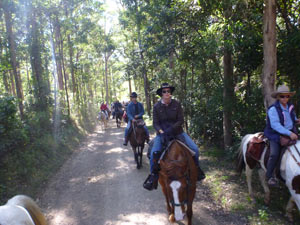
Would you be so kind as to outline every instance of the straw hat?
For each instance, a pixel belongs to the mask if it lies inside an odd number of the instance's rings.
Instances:
[[[277,90],[270,95],[274,98],[277,98],[277,95],[280,94],[287,94],[291,96],[292,96],[296,93],[295,92],[291,92],[288,86],[284,85],[279,85],[281,86],[278,86]]]

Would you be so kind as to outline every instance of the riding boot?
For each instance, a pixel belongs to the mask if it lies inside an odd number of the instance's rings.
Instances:
[[[197,168],[197,180],[200,181],[206,178],[206,177],[203,171],[200,167],[200,166],[197,161],[195,156],[194,155],[193,159]]]
[[[127,146],[128,140],[128,136],[126,136],[123,143],[124,146]]]
[[[157,189],[158,185],[159,173],[160,167],[158,162],[160,157],[160,152],[154,152],[153,155],[153,168],[152,173],[148,176],[143,185],[144,188],[150,191],[154,189]]]

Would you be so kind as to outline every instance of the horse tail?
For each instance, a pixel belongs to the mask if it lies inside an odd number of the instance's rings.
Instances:
[[[248,141],[248,139],[250,135],[249,133],[248,135],[247,135],[243,137],[240,145],[238,149],[237,163],[236,168],[236,170],[240,175],[245,168],[245,165],[243,151],[243,147],[246,141]]]
[[[46,219],[38,206],[30,197],[23,195],[18,195],[14,197],[7,202],[7,205],[17,205],[22,207],[26,209],[30,215],[35,224],[36,225],[47,225]]]

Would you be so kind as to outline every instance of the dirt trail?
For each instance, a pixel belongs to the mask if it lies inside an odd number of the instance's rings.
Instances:
[[[87,139],[65,164],[61,169],[51,180],[47,188],[40,199],[40,203],[43,209],[46,214],[49,225],[143,225],[162,225],[169,224],[166,210],[164,197],[160,189],[151,192],[143,189],[142,184],[147,176],[149,171],[149,164],[146,155],[147,146],[144,151],[143,166],[140,170],[136,169],[131,148],[122,146],[124,127],[120,128],[116,128],[116,124],[111,122],[108,128],[104,133],[100,128],[90,135]],[[228,214],[215,204],[209,196],[209,191],[204,182],[203,184],[198,184],[196,196],[193,206],[194,213],[193,220],[193,224],[213,225],[216,224],[246,224],[246,220],[237,215]],[[174,224],[186,224],[186,222],[180,222]]]

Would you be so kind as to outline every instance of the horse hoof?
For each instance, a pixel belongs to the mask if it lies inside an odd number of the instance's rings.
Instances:
[[[170,214],[169,219],[170,222],[173,223],[175,222],[175,218],[174,214]]]
[[[139,165],[137,165],[137,169],[140,169],[142,167]]]

